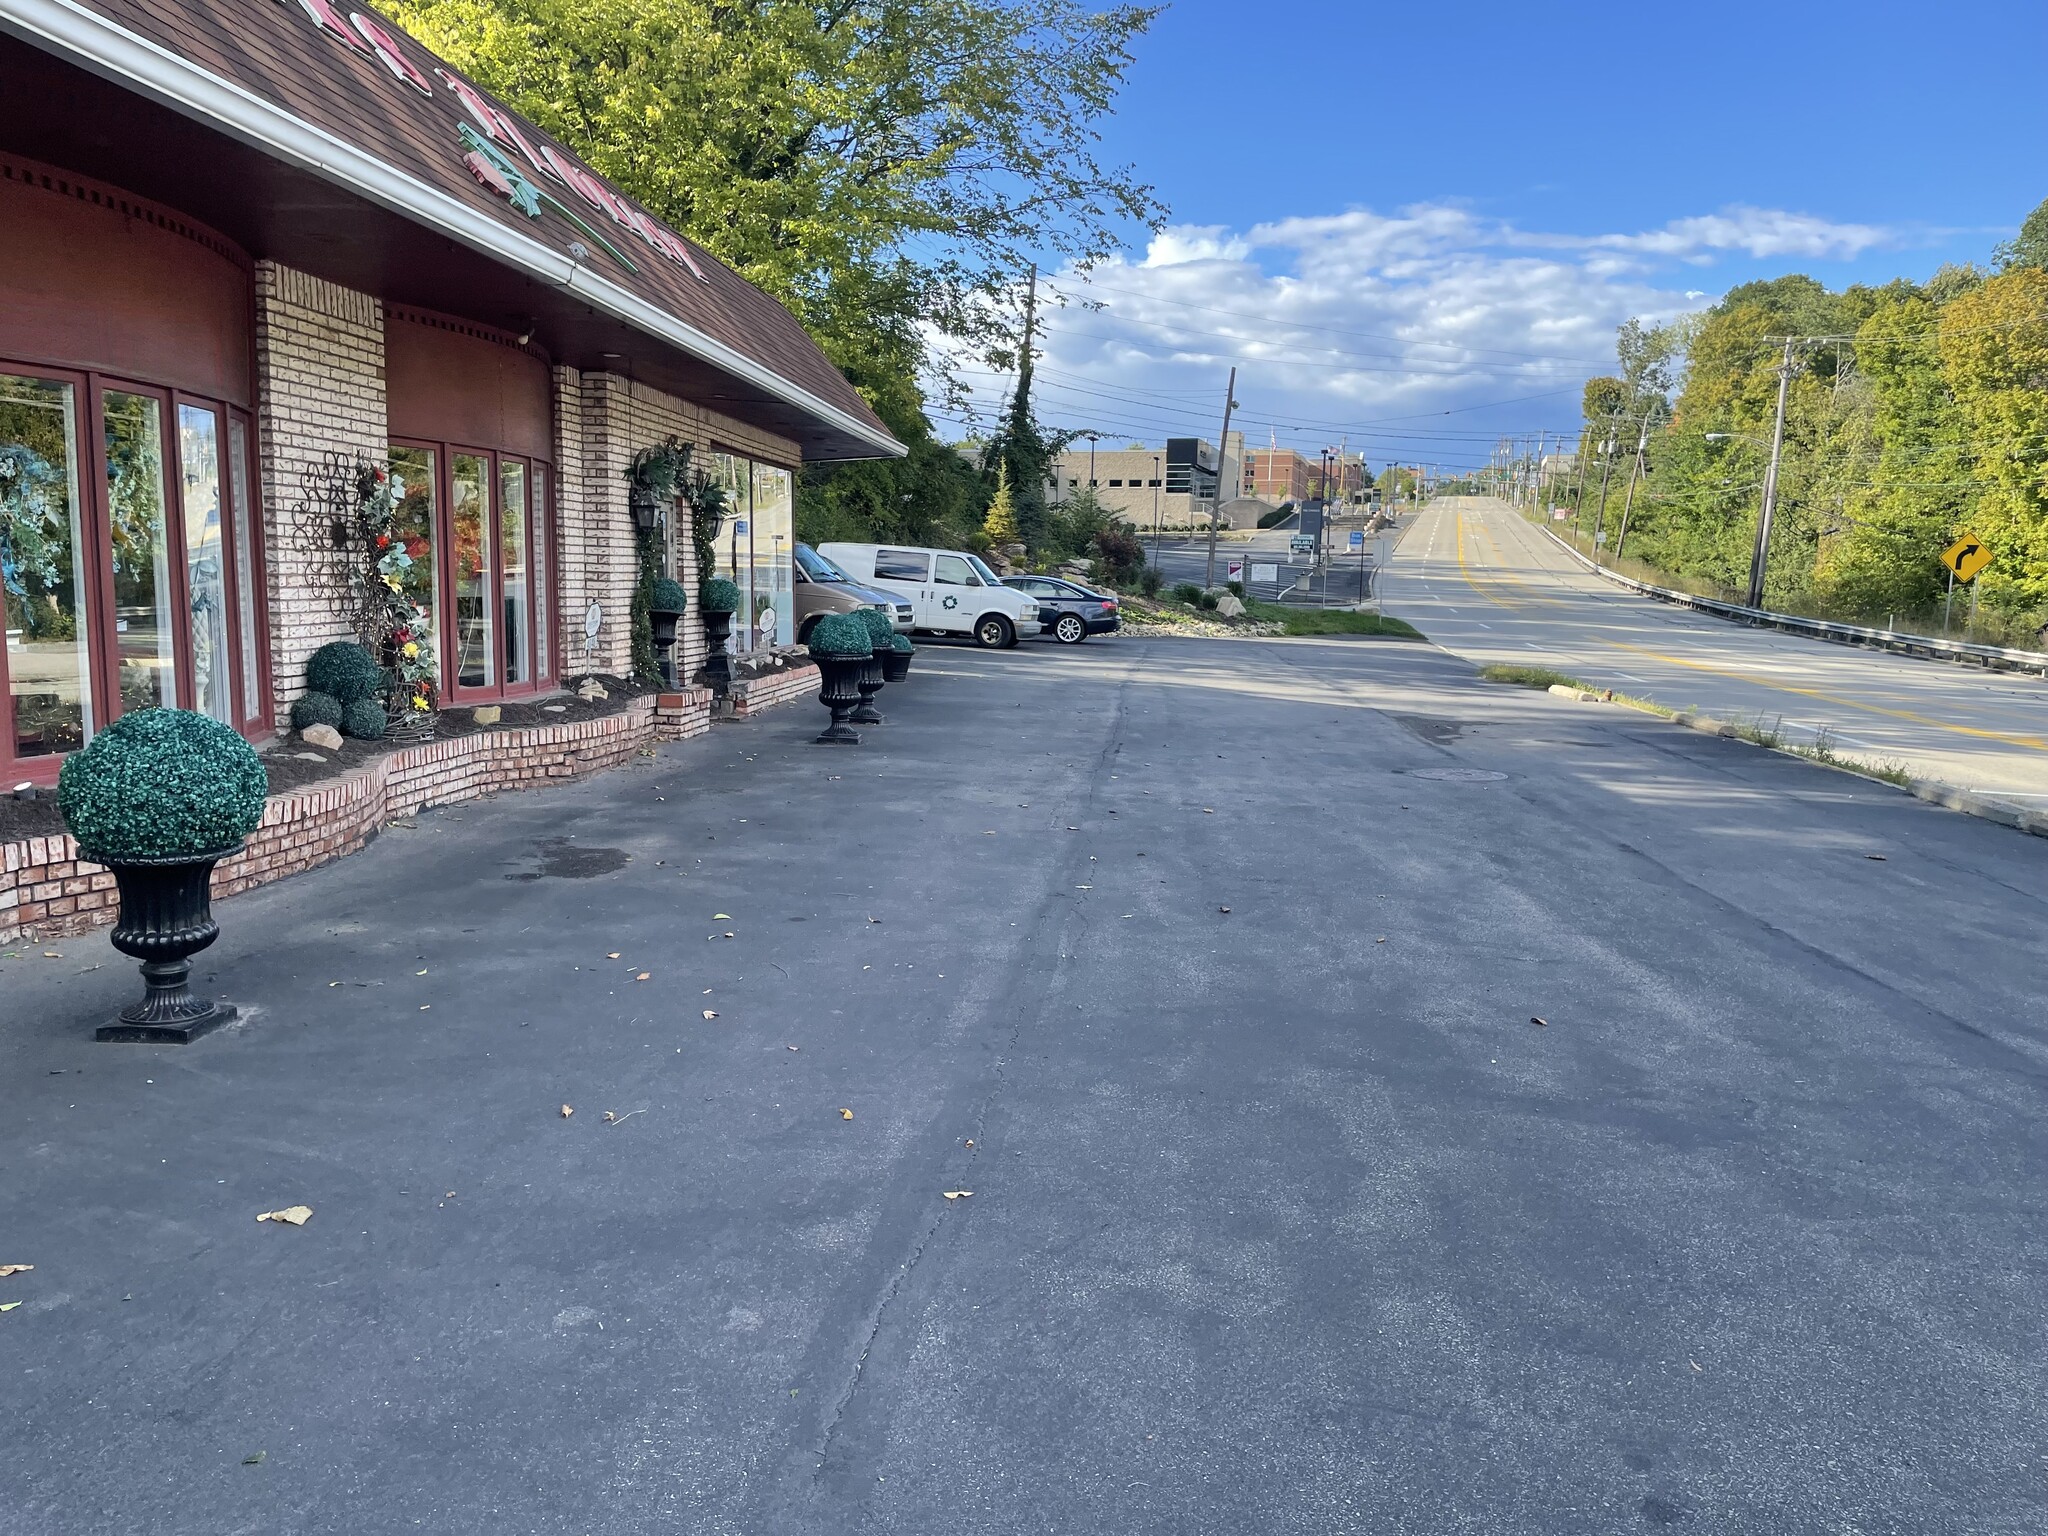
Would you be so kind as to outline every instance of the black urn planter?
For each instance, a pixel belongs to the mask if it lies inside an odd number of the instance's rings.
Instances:
[[[729,691],[731,678],[730,659],[726,650],[733,618],[731,612],[705,612],[703,619],[709,651],[700,675],[718,697],[723,698]]]
[[[897,683],[907,680],[912,658],[912,653],[898,651],[893,649],[881,653],[885,683]]]
[[[861,737],[848,723],[861,699],[859,679],[866,660],[858,656],[812,653],[821,676],[820,702],[831,711],[831,724],[814,741],[819,744],[860,745]]]
[[[679,612],[649,610],[652,643],[659,655],[663,678],[666,684],[672,688],[676,685],[672,648],[676,640],[678,624],[684,615]]]
[[[861,664],[857,680],[860,701],[849,718],[861,724],[884,724],[886,719],[875,706],[874,699],[885,683],[882,656],[881,652],[871,652],[868,658]]]
[[[105,865],[115,876],[120,897],[119,918],[110,940],[118,951],[140,960],[146,990],[143,1000],[122,1010],[116,1021],[95,1031],[98,1041],[185,1044],[238,1016],[234,1006],[193,997],[189,988],[191,957],[214,943],[220,931],[210,911],[210,879],[217,863],[239,851],[239,846],[196,857],[122,861],[98,859],[86,849],[79,856]]]

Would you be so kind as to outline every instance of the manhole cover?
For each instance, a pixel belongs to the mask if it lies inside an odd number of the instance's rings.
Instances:
[[[1470,768],[1448,767],[1410,770],[1410,776],[1427,779],[1460,782],[1502,781],[1508,777],[1505,773]]]

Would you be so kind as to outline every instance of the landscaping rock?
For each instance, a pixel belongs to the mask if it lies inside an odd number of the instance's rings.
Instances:
[[[301,732],[301,738],[306,744],[334,751],[340,750],[343,743],[341,733],[333,727],[325,724],[319,724],[307,728]]]
[[[1240,618],[1246,613],[1245,604],[1234,594],[1226,592],[1219,597],[1215,612],[1225,618]]]
[[[502,718],[503,711],[501,706],[481,706],[474,709],[473,718],[477,726],[490,726],[498,724]]]

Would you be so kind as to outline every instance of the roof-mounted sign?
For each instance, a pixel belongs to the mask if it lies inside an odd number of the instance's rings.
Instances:
[[[621,250],[544,187],[549,184],[571,187],[588,206],[703,282],[709,280],[679,237],[551,144],[538,142],[469,82],[439,66],[432,73],[460,102],[475,126],[464,125],[461,137],[464,163],[476,180],[530,218],[541,218],[544,208],[556,211],[631,273],[639,269]],[[435,95],[433,82],[405,52],[391,32],[376,19],[354,10],[345,19],[331,0],[295,0],[297,6],[322,34],[357,53],[381,61],[395,81],[430,99]],[[507,150],[516,150],[532,174],[518,164]],[[277,0],[288,7],[294,0]]]

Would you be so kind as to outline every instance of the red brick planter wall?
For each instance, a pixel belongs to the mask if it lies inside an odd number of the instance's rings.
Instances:
[[[620,713],[587,722],[493,731],[396,750],[343,779],[270,796],[262,822],[240,854],[215,870],[214,895],[230,896],[359,850],[387,820],[431,807],[578,777],[625,763],[654,740],[677,740],[709,730],[710,691],[695,689],[634,701]],[[70,836],[49,836],[0,845],[0,943],[73,934],[114,920],[119,902],[111,873],[80,858]]]
[[[819,671],[814,664],[807,662],[784,671],[733,682],[729,694],[734,718],[743,719],[790,700],[807,696],[815,698],[821,687]]]

